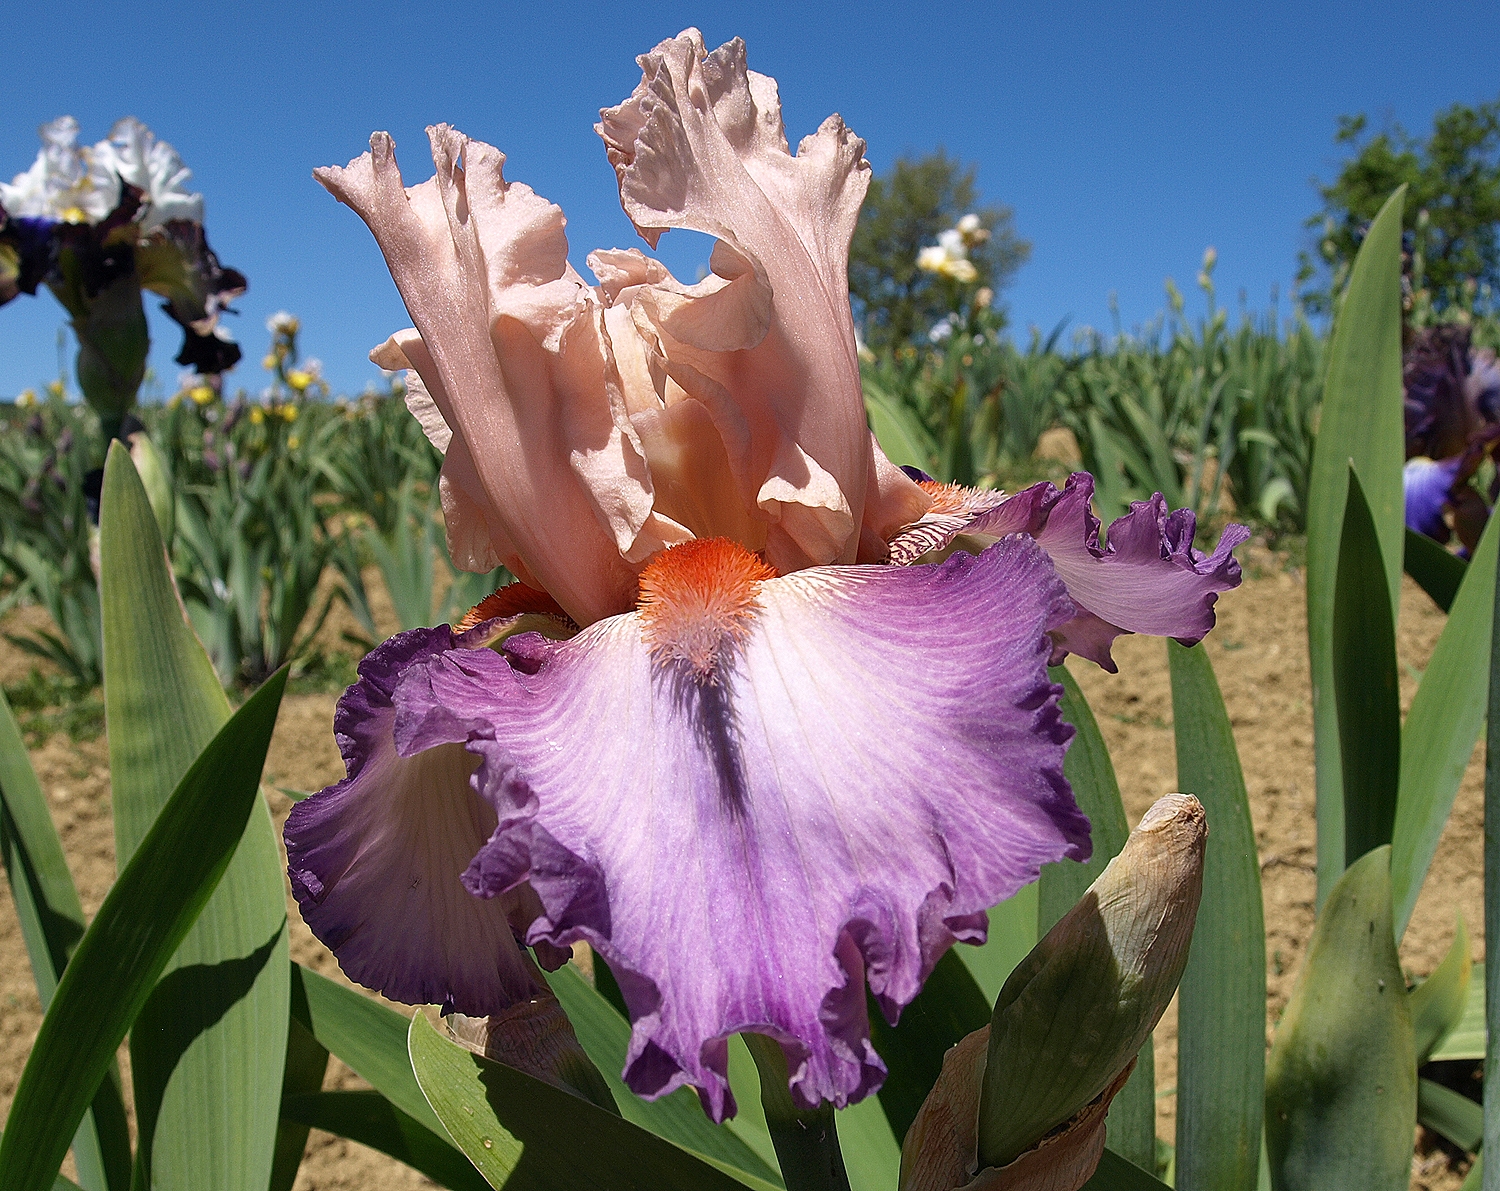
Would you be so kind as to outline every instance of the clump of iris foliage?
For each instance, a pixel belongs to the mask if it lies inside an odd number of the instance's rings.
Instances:
[[[15,721],[0,699],[0,845],[45,1016],[0,1138],[0,1186],[46,1191],[70,1147],[85,1191],[164,1185],[286,1191],[315,1126],[381,1149],[447,1187],[867,1190],[1406,1187],[1417,1121],[1469,1153],[1500,1139],[1500,1098],[1484,1113],[1444,1063],[1474,1066],[1500,1022],[1500,966],[1476,981],[1463,922],[1439,970],[1409,989],[1396,953],[1500,674],[1492,652],[1499,525],[1485,524],[1467,561],[1404,529],[1403,323],[1400,189],[1381,208],[1357,252],[1326,344],[1302,324],[1226,327],[1204,262],[1208,315],[1133,338],[1009,346],[973,259],[999,224],[965,216],[919,256],[956,299],[924,347],[900,343],[855,364],[852,321],[841,301],[804,307],[834,350],[800,358],[767,329],[772,295],[826,298],[846,262],[794,248],[727,200],[719,275],[691,294],[641,254],[603,254],[597,292],[566,268],[559,209],[504,180],[497,150],[443,125],[430,130],[436,177],[404,192],[390,137],[319,180],[370,224],[419,329],[397,332],[376,357],[408,369],[413,420],[391,392],[328,405],[289,315],[272,319],[271,390],[253,403],[193,379],[170,407],[97,431],[56,393],[15,437],[8,599],[42,601],[60,631],[24,639],[79,686],[103,676],[119,880],[88,922]],[[1233,508],[1272,526],[1304,524],[1317,775],[1318,917],[1304,966],[1266,1054],[1264,930],[1251,808],[1207,645],[1214,597],[1239,583],[1234,525],[1211,555],[1194,550],[1195,515]],[[600,125],[628,212],[649,241],[682,213],[676,204],[732,144],[771,169],[749,191],[809,176],[851,232],[863,145],[835,117],[790,157],[771,81],[747,73],[740,41],[710,53],[691,29],[641,58],[642,85]],[[504,575],[434,584],[435,495],[464,562],[501,555],[527,580],[441,628],[399,634],[372,649],[337,713],[348,778],[298,803],[284,831],[294,892],[308,924],[359,981],[420,1008],[406,1017],[289,961],[283,858],[258,784],[287,675],[338,598],[378,637],[362,568],[380,568],[400,627],[450,621]],[[1107,750],[1063,655],[1113,666],[1108,643],[1126,629],[1168,638],[1178,785],[1130,832]],[[617,367],[593,336],[610,316],[612,341],[680,366],[673,381],[760,414],[740,351],[819,407],[839,477],[792,450],[758,453],[780,521],[756,531],[691,403],[665,404],[651,370]],[[622,388],[642,416],[637,440],[576,470],[545,424],[519,434],[501,357],[570,351],[573,370],[527,370],[541,397],[585,375],[574,413],[598,419]],[[1399,710],[1394,639],[1403,569],[1450,615],[1407,715]],[[1179,994],[1176,1144],[1157,1142],[1150,1030]],[[1050,428],[1065,428],[1099,476],[1023,487]],[[654,521],[599,518],[583,500],[653,492],[641,460],[679,469]],[[556,485],[506,488],[505,453],[545,448]],[[1468,340],[1432,393],[1489,389]],[[520,323],[562,318],[572,335],[511,337],[489,324],[496,300]],[[1500,841],[1487,845],[1487,935],[1500,937]],[[334,1054],[371,1084],[367,1091],[322,1090]],[[129,1037],[134,1141],[113,1056]],[[1486,814],[1500,814],[1500,767],[1491,766]],[[1101,545],[1089,499],[1114,520]],[[254,689],[232,712],[226,683]]]

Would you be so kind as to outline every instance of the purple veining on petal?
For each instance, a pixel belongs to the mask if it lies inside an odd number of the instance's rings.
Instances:
[[[599,949],[618,977],[634,1022],[624,1077],[635,1091],[653,1097],[691,1083],[715,1120],[734,1110],[726,1079],[727,1035],[744,1029],[766,1033],[783,1044],[798,1101],[848,1103],[878,1088],[885,1070],[870,1044],[862,990],[865,980],[890,1017],[909,1002],[952,941],[983,939],[985,910],[1034,878],[1043,862],[1089,856],[1088,825],[1062,777],[1062,756],[1070,736],[1046,670],[1052,630],[1074,611],[1046,555],[1027,538],[1010,538],[976,557],[963,553],[932,567],[815,568],[762,583],[750,629],[711,682],[657,661],[644,641],[639,613],[601,621],[566,643],[525,635],[506,642],[504,658],[486,650],[445,652],[407,670],[395,697],[403,712],[395,733],[403,753],[464,735],[481,759],[477,786],[497,811],[498,827],[464,877],[469,889],[489,895],[528,880],[544,907],[528,937],[561,945],[583,938]]]
[[[406,1003],[437,1003],[473,1016],[492,1014],[534,994],[533,976],[514,932],[528,926],[538,907],[531,890],[521,887],[496,900],[475,899],[462,884],[459,876],[493,831],[496,814],[470,787],[474,759],[456,742],[417,752],[398,752],[394,736],[399,716],[392,697],[404,671],[452,650],[459,639],[444,626],[401,633],[374,650],[359,666],[360,679],[340,699],[334,726],[349,776],[294,806],[285,828],[289,877],[305,922],[335,954],[349,978]]]
[[[1250,536],[1247,527],[1228,525],[1214,551],[1206,557],[1192,547],[1197,521],[1188,509],[1167,513],[1165,499],[1158,493],[1149,501],[1132,503],[1130,512],[1110,525],[1106,545],[1100,545],[1100,523],[1090,509],[1094,480],[1086,473],[1074,473],[1061,491],[1045,481],[1013,495],[928,483],[923,486],[934,498],[933,511],[893,536],[889,545],[891,563],[904,565],[949,547],[961,534],[982,542],[1020,532],[1034,537],[1048,552],[1078,609],[1077,616],[1054,632],[1056,663],[1072,651],[1114,672],[1110,648],[1113,638],[1130,631],[1172,637],[1186,644],[1196,643],[1213,627],[1216,593],[1238,586],[1241,571],[1232,551]]]

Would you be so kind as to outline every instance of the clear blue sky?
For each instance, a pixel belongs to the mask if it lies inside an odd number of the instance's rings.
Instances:
[[[1111,290],[1127,327],[1146,321],[1163,305],[1162,279],[1173,274],[1189,293],[1205,245],[1218,248],[1220,299],[1233,306],[1242,287],[1255,309],[1280,285],[1283,313],[1306,216],[1317,207],[1312,177],[1331,178],[1340,160],[1332,140],[1337,115],[1360,111],[1425,132],[1438,108],[1500,95],[1500,5],[1491,0],[1419,4],[1009,4],[970,8],[904,4],[811,8],[806,5],[349,4],[105,4],[86,0],[57,20],[8,22],[0,172],[8,177],[32,163],[38,124],[64,112],[76,115],[89,142],[104,137],[115,117],[134,113],[179,149],[206,198],[209,238],[224,262],[245,271],[252,285],[230,325],[247,350],[229,385],[261,388],[266,316],[282,307],[303,316],[305,351],[321,358],[336,389],[357,390],[376,374],[365,352],[408,320],[365,226],[311,181],[310,169],[361,153],[373,128],[390,129],[409,182],[430,175],[423,125],[444,120],[508,153],[507,173],[564,206],[576,264],[594,247],[639,244],[622,212],[593,120],[629,93],[639,76],[633,57],[688,24],[700,25],[710,45],[743,35],[753,68],[778,78],[793,143],[835,110],[864,138],[877,172],[902,152],[943,147],[977,166],[985,200],[1010,204],[1035,253],[1007,297],[1017,329],[1071,319],[1108,330]],[[61,308],[46,294],[0,307],[0,397],[55,377]],[[661,241],[665,260],[689,280],[707,258],[706,239],[675,231]],[[154,315],[153,364],[167,393],[175,389],[177,329]]]

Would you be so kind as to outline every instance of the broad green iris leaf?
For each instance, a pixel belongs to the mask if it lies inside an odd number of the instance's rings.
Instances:
[[[1445,613],[1450,611],[1454,600],[1469,568],[1466,562],[1429,537],[1407,528],[1404,539],[1405,546],[1404,569]]]
[[[400,1110],[443,1138],[446,1133],[428,1104],[414,1076],[406,1047],[407,1020],[390,1008],[294,963],[291,967],[292,1012],[317,1043],[336,1056]]]
[[[1466,1060],[1482,1060],[1486,1053],[1486,995],[1485,966],[1483,962],[1474,962],[1472,968],[1463,1008],[1456,1024],[1437,1044],[1427,1057],[1429,1061]]]
[[[987,942],[979,946],[960,944],[953,949],[978,985],[986,1001],[992,1004],[1009,975],[1038,941],[1037,929],[1039,894],[1039,882],[1033,882],[1020,890],[1010,898],[989,910]]]
[[[74,1183],[61,1174],[58,1174],[52,1185],[51,1191],[84,1191],[79,1185]],[[0,1140],[3,1140],[3,1132],[0,1132]]]
[[[289,1097],[320,1092],[327,1070],[330,1052],[316,1040],[304,1023],[309,1019],[305,994],[295,972],[291,986],[292,1000],[291,1018],[288,1024],[287,1045],[282,1087],[282,1116],[279,1124],[268,1191],[292,1191],[308,1139],[309,1127],[287,1117],[284,1108]]]
[[[1204,885],[1186,971],[1179,987],[1176,1161],[1177,1178],[1185,1188],[1254,1191],[1257,1180],[1264,1108],[1266,984],[1263,909],[1258,855],[1243,775],[1230,723],[1206,646],[1185,647],[1168,640],[1178,788],[1200,798],[1209,822]]]
[[[1333,697],[1338,710],[1344,807],[1345,864],[1351,863],[1375,847],[1391,843],[1397,811],[1400,764],[1401,729],[1394,622],[1382,580],[1384,570],[1376,528],[1359,478],[1351,464],[1340,547],[1330,642]]]
[[[740,1135],[737,1119],[721,1126],[713,1124],[704,1113],[695,1092],[685,1087],[655,1101],[645,1101],[628,1089],[619,1076],[625,1065],[631,1026],[601,994],[591,988],[571,963],[547,975],[548,982],[571,1023],[580,1043],[607,1082],[623,1118],[685,1149],[705,1156],[767,1182],[780,1185],[781,1179],[776,1167]],[[742,1114],[758,1101],[758,1083],[753,1099],[735,1095]]]
[[[1102,1155],[1095,1173],[1084,1186],[1083,1191],[1163,1191],[1168,1186],[1107,1147]]]
[[[492,1186],[510,1191],[560,1191],[564,1188],[609,1188],[613,1191],[731,1191],[748,1185],[763,1191],[775,1185],[745,1175],[738,1178],[655,1135],[580,1098],[519,1071],[476,1055],[442,1037],[421,1012],[415,1013],[409,1028],[408,1042],[413,1071],[433,1109],[457,1145]]]
[[[1439,1045],[1462,1023],[1468,1003],[1472,974],[1469,936],[1461,912],[1457,919],[1455,938],[1445,958],[1426,980],[1412,990],[1410,996],[1418,1067],[1427,1062]]]
[[[1349,469],[1352,461],[1363,485],[1380,548],[1393,624],[1396,618],[1404,536],[1404,506],[1401,473],[1404,455],[1400,272],[1403,188],[1397,190],[1381,210],[1362,243],[1336,317],[1328,351],[1328,366],[1309,489],[1307,596],[1309,649],[1313,697],[1317,786],[1318,901],[1321,905],[1345,866],[1343,784],[1337,713],[1334,703],[1332,648],[1333,607]]]
[[[76,1129],[127,1030],[131,1028],[162,972],[215,890],[230,863],[259,794],[258,783],[287,675],[281,670],[254,694],[195,760],[111,890],[64,972],[17,1087],[0,1150],[0,1185],[8,1191],[44,1191],[50,1186]],[[269,1176],[269,1142],[263,1165]]]
[[[1124,845],[1130,831],[1109,751],[1083,692],[1065,666],[1052,667],[1048,674],[1065,687],[1061,707],[1063,719],[1074,725],[1077,733],[1065,757],[1065,773],[1080,808],[1089,816],[1092,829],[1093,854],[1087,863],[1066,861],[1044,866],[1038,886],[1037,930],[1032,943],[1043,935],[1074,905]],[[1142,1169],[1152,1169],[1156,1154],[1154,1054],[1150,1045],[1142,1048],[1128,1082],[1112,1103],[1106,1123],[1107,1145]]]
[[[912,410],[867,380],[864,384],[864,400],[870,426],[882,450],[894,464],[916,467],[927,472],[937,452],[937,446]]]
[[[1487,939],[1500,938],[1500,580],[1496,581],[1492,612],[1489,669],[1485,775],[1484,852],[1484,924]],[[1486,1149],[1493,1155],[1500,1150],[1500,1095],[1493,1094],[1500,1083],[1500,1048],[1486,1048],[1483,1077],[1485,1087],[1491,1091],[1484,1111],[1483,1134]],[[1483,975],[1486,1037],[1500,1037],[1500,963],[1488,963]],[[1497,1180],[1494,1162],[1485,1181],[1492,1188]]]
[[[1500,518],[1491,518],[1461,585],[1402,727],[1398,800],[1393,838],[1392,873],[1398,941],[1408,924],[1485,718],[1487,673],[1479,662],[1489,654],[1497,558],[1500,554]]]
[[[1483,1111],[1481,1105],[1458,1092],[1428,1079],[1419,1079],[1417,1119],[1422,1125],[1440,1134],[1461,1149],[1471,1153],[1479,1150],[1483,1135]]]
[[[0,693],[0,850],[43,1011],[47,1011],[60,977],[86,926],[83,911],[43,794],[29,760],[20,731],[5,700]],[[118,1073],[112,1064],[81,1122],[73,1142],[75,1160],[86,1191],[125,1191],[130,1181],[131,1150]]]
[[[954,947],[942,956],[917,997],[903,1009],[897,1027],[889,1026],[872,996],[867,1004],[874,1046],[889,1070],[877,1097],[895,1137],[902,1140],[940,1074],[944,1054],[967,1035],[983,1027],[990,1021],[991,1007]]]
[[[132,1031],[132,1075],[139,1129],[137,1164],[154,1191],[266,1191],[277,1134],[289,998],[285,899],[279,848],[266,804],[256,797],[251,805],[242,841],[221,881],[142,1011],[142,1028]],[[109,452],[101,498],[101,605],[104,635],[105,693],[117,862],[124,867],[153,825],[167,797],[229,717],[229,705],[208,658],[184,617],[163,548],[158,522],[126,449],[116,442]]]
[[[1279,1024],[1266,1067],[1266,1131],[1273,1187],[1280,1191],[1404,1191],[1408,1185],[1416,1112],[1416,1057],[1410,1007],[1392,933],[1388,847],[1368,852],[1348,869],[1324,903],[1291,998]]]
[[[284,1097],[281,1109],[284,1120],[297,1122],[302,1128],[315,1127],[381,1151],[423,1173],[439,1185],[457,1191],[484,1191],[488,1184],[466,1157],[450,1143],[445,1132],[441,1137],[394,1106],[375,1090],[324,1092]]]
[[[852,1191],[896,1191],[899,1177],[900,1161],[900,1148],[877,1097],[871,1096],[836,1113],[837,1129],[842,1154]]]

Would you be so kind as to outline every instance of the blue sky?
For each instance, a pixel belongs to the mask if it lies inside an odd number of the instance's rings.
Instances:
[[[358,4],[128,5],[88,2],[68,6],[65,31],[54,22],[12,21],[7,31],[7,98],[0,123],[0,175],[23,171],[36,154],[35,126],[63,112],[78,117],[86,140],[102,139],[115,117],[134,113],[178,148],[206,197],[209,238],[223,261],[246,272],[252,285],[231,325],[247,352],[229,384],[259,390],[268,314],[284,307],[304,318],[304,350],[322,359],[336,389],[360,390],[376,373],[365,352],[408,320],[365,226],[311,181],[310,169],[361,153],[373,128],[390,129],[409,182],[431,174],[422,127],[443,119],[508,153],[507,177],[529,183],[565,209],[576,264],[594,247],[639,244],[623,214],[593,122],[599,109],[625,98],[639,77],[633,56],[692,23],[714,44],[742,35],[752,68],[777,77],[793,144],[835,110],[864,138],[877,172],[902,152],[944,148],[977,166],[985,200],[1010,204],[1034,254],[1006,296],[1018,330],[1063,319],[1109,329],[1111,291],[1127,328],[1150,319],[1163,305],[1163,278],[1172,274],[1189,292],[1205,245],[1218,248],[1220,301],[1261,309],[1279,285],[1283,314],[1307,215],[1317,207],[1311,179],[1336,172],[1335,117],[1355,111],[1424,132],[1439,108],[1500,95],[1500,4],[1485,2],[1290,4],[1010,4],[940,9],[906,3],[809,11],[806,5]],[[61,308],[46,294],[0,307],[0,398],[56,376]],[[662,256],[691,279],[708,256],[707,239],[676,231],[662,239]],[[153,366],[166,393],[175,391],[177,330],[154,314]]]

